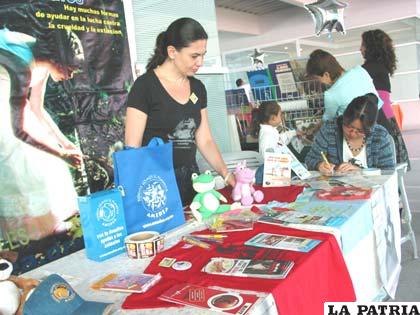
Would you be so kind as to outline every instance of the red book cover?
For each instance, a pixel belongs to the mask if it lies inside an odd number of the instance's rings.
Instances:
[[[239,220],[229,219],[224,221],[219,225],[215,227],[214,226],[214,231],[219,233],[224,232],[234,232],[239,231],[252,230],[254,222],[250,220]]]
[[[172,287],[161,295],[159,299],[179,304],[185,305],[233,314],[239,314],[244,315],[249,313],[253,305],[260,299],[257,295],[251,294],[246,294],[235,292],[209,288],[186,283],[182,283]]]
[[[252,277],[274,279],[284,279],[294,265],[294,261],[276,260],[260,260],[240,259],[236,259],[220,257],[213,257],[207,265],[203,267],[202,271],[210,274],[214,274],[243,277]]]
[[[330,190],[321,190],[316,193],[316,195],[319,199],[326,200],[347,200],[366,199],[370,198],[372,192],[372,188],[349,187],[334,187]]]

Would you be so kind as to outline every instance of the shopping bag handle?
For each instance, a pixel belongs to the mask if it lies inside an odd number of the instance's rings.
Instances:
[[[147,146],[150,147],[162,145],[164,144],[164,142],[161,138],[157,137],[153,137],[149,142]]]

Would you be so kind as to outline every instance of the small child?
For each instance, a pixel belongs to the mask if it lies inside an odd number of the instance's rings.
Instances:
[[[267,149],[274,148],[280,145],[288,145],[291,141],[293,137],[301,135],[295,130],[290,130],[279,132],[277,128],[283,125],[281,108],[276,101],[263,101],[259,107],[253,110],[252,115],[252,127],[254,136],[258,136],[259,142],[259,153],[264,157]],[[260,185],[263,181],[263,165],[257,169],[256,176],[256,184]]]

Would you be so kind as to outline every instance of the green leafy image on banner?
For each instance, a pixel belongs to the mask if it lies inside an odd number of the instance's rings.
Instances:
[[[124,13],[123,2],[119,0],[78,0],[72,1],[2,0],[0,4],[0,190],[0,254],[16,258],[14,269],[17,274],[27,271],[83,248],[83,242],[77,198],[91,192],[111,188],[113,181],[112,153],[122,146],[126,96],[133,81]]]

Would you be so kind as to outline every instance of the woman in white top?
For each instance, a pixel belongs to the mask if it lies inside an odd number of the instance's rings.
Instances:
[[[300,135],[299,131],[293,130],[279,132],[277,128],[282,125],[282,113],[281,108],[277,102],[273,101],[265,101],[257,108],[253,110],[252,117],[253,115],[253,132],[256,137],[258,134],[259,144],[259,152],[264,158],[266,151],[274,148],[280,145],[288,145],[294,137]],[[262,183],[263,166],[260,166],[256,173],[256,184]]]

